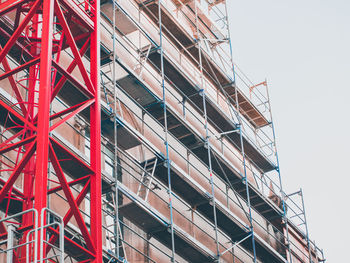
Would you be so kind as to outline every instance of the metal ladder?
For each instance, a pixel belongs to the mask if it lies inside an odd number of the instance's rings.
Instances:
[[[141,77],[146,61],[147,61],[150,54],[152,48],[152,44],[148,44],[150,45],[144,47],[139,53],[140,54],[139,61],[134,68],[134,71],[139,75],[137,76]]]
[[[127,256],[126,252],[125,243],[122,230],[121,227],[119,217],[117,220],[115,211],[117,208],[116,200],[115,196],[115,192],[111,191],[111,204],[106,204],[112,209],[114,209],[114,213],[111,212],[107,212],[108,207],[106,211],[108,215],[113,218],[113,223],[109,224],[106,225],[106,232],[107,240],[109,243],[108,255],[109,259],[108,259],[107,263],[116,263],[118,262],[127,263]],[[123,254],[123,256],[119,255],[119,257],[116,252],[117,250],[118,252],[120,248],[122,248]],[[119,238],[121,242],[122,243],[115,241]],[[106,199],[106,203],[110,203],[107,201]]]
[[[115,237],[120,239],[122,242],[123,243],[116,249],[119,249],[121,246],[123,251],[124,256],[119,256],[119,258],[117,258],[114,252],[110,251],[108,252],[114,256],[110,256],[108,263],[114,263],[118,262],[127,263],[127,256],[124,243],[124,240],[119,220],[117,224],[114,223],[107,226],[107,228],[113,227],[117,227],[119,229],[118,234],[119,232],[119,237]],[[110,245],[112,248],[112,240],[114,236],[113,234],[110,234],[110,231],[107,231],[108,239],[110,241]]]
[[[112,98],[113,96],[114,87],[113,79],[112,75],[113,75],[112,63],[107,63],[101,66],[101,71],[100,76],[101,74],[101,83],[106,102],[109,108],[110,112],[114,113],[114,108],[111,104],[113,103],[113,99],[111,102],[108,96],[109,94]],[[119,96],[115,96],[117,97],[118,109],[119,109],[115,114],[120,116],[122,120],[123,118],[123,112],[120,101]],[[115,85],[119,85],[116,82]]]
[[[154,174],[157,164],[158,160],[155,156],[154,158],[147,160],[146,161],[144,165],[143,173],[141,177],[140,183],[137,191],[137,195],[144,199],[146,201],[147,201],[150,189],[151,186],[154,178]]]

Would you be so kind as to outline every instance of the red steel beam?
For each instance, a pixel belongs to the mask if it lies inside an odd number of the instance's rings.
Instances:
[[[89,250],[95,252],[95,249],[89,232],[82,216],[79,210],[78,204],[76,202],[71,191],[67,181],[58,160],[53,148],[51,144],[49,146],[50,148],[49,153],[52,164],[56,173],[56,175],[62,187],[62,189],[67,199],[73,214],[81,231],[85,241]]]
[[[5,147],[12,141],[18,137],[22,135],[23,135],[24,131],[25,130],[22,130],[18,132],[13,135],[4,141],[0,144],[0,149],[1,149]]]
[[[28,137],[18,142],[10,144],[4,147],[0,148],[0,154],[3,154],[14,149],[29,143],[35,140],[36,136],[34,135],[30,137]]]
[[[15,182],[25,166],[34,153],[36,144],[35,141],[30,147],[25,154],[22,159],[16,167],[0,191],[0,203],[2,202],[6,195],[7,193],[8,195],[9,191]]]
[[[33,57],[31,53],[27,50],[26,46],[21,43],[17,41],[13,46],[22,51],[28,59],[32,59]],[[3,25],[1,26],[0,27],[0,33],[1,37],[3,37],[8,40],[7,41],[11,38],[11,34],[10,34],[2,27],[6,24],[0,23]]]
[[[90,182],[91,181],[87,181],[85,185],[78,195],[76,199],[76,202],[78,206],[79,206],[84,199],[89,190]],[[63,219],[64,225],[65,227],[73,216],[73,212],[71,208],[67,211],[67,212]],[[54,244],[57,240],[58,236],[52,236],[49,241],[50,244]],[[52,246],[48,246],[46,252],[47,253],[51,250]]]
[[[68,149],[62,144],[53,138],[52,137],[50,138],[52,145],[53,143],[54,148],[57,147],[67,155],[72,159],[72,161],[76,162],[80,165],[78,166],[83,166],[84,168],[85,169],[89,171],[89,173],[93,173],[94,172],[91,167],[84,162],[84,161],[79,158]]]
[[[20,114],[10,106],[4,102],[0,100],[0,106],[4,107],[9,113],[13,115],[17,118],[22,122],[23,126],[26,126],[31,129],[35,131],[36,129],[36,127],[30,122],[26,119]]]
[[[13,187],[12,189],[12,193],[13,191],[15,195],[23,199],[24,196],[23,193],[18,190],[17,189]],[[0,178],[0,185],[3,186],[6,182],[4,179]],[[2,188],[1,186],[0,189]]]
[[[77,21],[77,24],[79,21],[79,23],[91,32],[92,32],[95,30],[95,26],[92,25],[91,21],[86,20],[90,18],[90,16],[89,15],[85,16],[82,16],[81,13],[76,10],[76,9],[80,9],[79,11],[81,11],[81,9],[77,6],[77,4],[72,1],[68,0],[59,0],[59,3],[67,9],[70,17],[75,17]],[[97,14],[92,14],[95,15]]]
[[[2,76],[8,74],[9,81],[12,88],[15,93],[17,101],[19,102],[19,105],[22,111],[23,116],[27,116],[27,111],[25,105],[24,105],[22,96],[19,90],[16,82],[12,75],[17,72],[15,70],[11,70],[11,69],[6,57],[5,57],[2,63],[4,67],[5,71],[5,73],[0,76],[0,81],[1,80],[3,79]],[[1,44],[0,46],[0,52],[2,49]]]
[[[25,3],[31,1],[29,0],[24,0],[26,1],[20,0],[9,0],[0,4],[0,16],[13,10],[17,8]]]
[[[67,121],[74,116],[78,114],[85,109],[91,105],[94,101],[92,98],[91,100],[85,101],[83,104],[76,108],[74,107],[69,108],[68,110],[73,110],[67,116],[60,120],[56,123],[50,127],[50,131],[52,131],[63,123]],[[66,112],[69,113],[69,111]]]
[[[6,72],[0,75],[0,80],[2,80],[11,76],[12,75],[17,73],[30,67],[35,64],[36,64],[40,61],[40,57],[37,57],[33,59],[11,70],[8,65],[8,69],[7,69],[4,64],[5,71]],[[7,61],[5,57],[3,63],[6,61]],[[0,50],[1,52],[1,48]]]
[[[47,207],[47,180],[48,178],[49,132],[51,92],[51,78],[52,56],[53,23],[54,17],[54,0],[43,0],[42,42],[41,43],[40,70],[40,82],[39,91],[37,135],[37,150],[35,170],[35,184],[34,188],[35,196],[34,207],[38,212],[38,224],[39,228],[46,225],[46,219],[41,217],[41,211]],[[41,241],[41,236],[45,237],[47,232],[43,229],[38,232],[40,233],[37,241],[39,245]],[[38,251],[40,256],[40,245]],[[43,251],[45,251],[45,244],[44,246]]]
[[[63,116],[74,111],[82,106],[87,105],[85,104],[89,102],[93,102],[93,98],[92,100],[90,100],[82,102],[79,104],[73,106],[61,111],[50,116],[50,119],[51,121]],[[88,104],[90,105],[92,103]]]
[[[100,91],[100,0],[94,0],[92,3],[93,12],[92,17],[94,25],[94,30],[91,35],[90,56],[90,74],[95,93],[95,103],[91,106],[90,121],[91,128],[90,131],[90,149],[91,167],[94,172],[95,173],[91,176],[90,203],[91,222],[90,229],[96,250],[96,258],[94,263],[103,263],[102,254],[102,187],[101,164],[101,107],[100,100],[101,96]]]
[[[36,0],[36,2],[35,2],[30,10],[23,20],[14,32],[0,53],[0,63],[1,63],[7,54],[10,49],[14,44],[20,35],[24,30],[25,26],[28,25],[29,21],[30,21],[37,11],[39,6],[40,6],[41,1],[40,0]]]
[[[96,255],[89,250],[83,247],[71,239],[66,236],[65,235],[65,239],[64,243],[69,247],[74,248],[74,249],[77,253],[78,254],[82,255],[82,254],[87,258],[91,258],[86,262],[103,262],[101,257],[101,261],[93,261]],[[59,236],[59,232],[58,230],[51,227],[49,227],[49,231],[53,233],[54,235]],[[80,260],[79,262],[81,262]]]
[[[63,75],[70,81],[74,84],[73,85],[85,94],[90,98],[93,98],[94,96],[93,92],[92,92],[86,88],[83,84],[72,75],[69,73],[68,73],[66,69],[65,69],[60,65],[54,61],[53,60],[53,64],[58,71]]]
[[[57,12],[57,16],[59,20],[65,34],[68,43],[76,60],[78,67],[83,78],[86,86],[89,88],[87,89],[93,92],[94,88],[84,65],[78,49],[68,25],[66,20],[60,7],[57,0],[55,0],[55,4]]]
[[[71,187],[78,184],[82,184],[87,182],[90,178],[90,175],[88,175],[83,177],[82,177],[75,180],[69,182],[68,185]],[[49,195],[57,192],[61,190],[62,190],[62,186],[56,186],[58,187],[54,187],[48,190],[48,193]],[[1,181],[0,179],[0,183],[1,185]]]
[[[57,95],[59,91],[63,86],[67,80],[67,79],[68,78],[63,75],[55,87],[52,96],[53,94],[53,98],[52,99]],[[83,56],[87,50],[89,46],[90,39],[89,37],[82,47],[79,52],[80,55]],[[76,60],[73,60],[69,66],[68,67],[66,71],[69,74],[71,74],[75,68],[77,64]]]

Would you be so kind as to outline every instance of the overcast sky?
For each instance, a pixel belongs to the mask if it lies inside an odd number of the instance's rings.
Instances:
[[[350,126],[349,122],[350,72],[350,0],[229,0],[232,44],[235,61],[255,83],[268,79],[272,104],[283,183],[286,192],[293,192],[302,187],[304,192],[310,235],[325,252],[328,263],[348,262],[349,245],[347,239],[350,235],[350,176],[348,164],[350,164]]]

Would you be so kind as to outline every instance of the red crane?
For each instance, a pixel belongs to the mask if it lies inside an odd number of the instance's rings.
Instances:
[[[0,62],[4,70],[0,75],[0,80],[8,80],[15,102],[0,100],[0,113],[3,130],[12,135],[0,141],[0,155],[12,154],[17,156],[13,165],[3,165],[1,169],[9,174],[8,179],[0,181],[0,205],[5,208],[5,217],[13,213],[14,204],[19,204],[20,211],[37,211],[37,226],[32,212],[25,213],[20,220],[16,221],[16,231],[23,233],[19,243],[25,243],[27,237],[35,227],[42,232],[33,243],[42,244],[42,239],[54,245],[57,241],[59,230],[58,226],[41,227],[46,226],[47,215],[40,213],[48,207],[48,196],[59,191],[63,192],[69,208],[63,218],[64,225],[74,218],[82,238],[82,242],[65,235],[65,242],[69,248],[66,252],[81,262],[102,262],[101,173],[101,126],[99,74],[100,68],[100,35],[99,31],[100,17],[100,1],[42,0],[9,0],[0,2]],[[52,135],[56,129],[75,116],[84,112],[86,116],[90,137],[90,162],[83,161],[69,148]],[[54,114],[49,110],[62,89],[67,93],[75,94],[69,105]],[[89,192],[90,198],[90,221],[88,226],[78,207]],[[35,250],[45,258],[52,246],[45,244],[29,250],[30,263],[34,260]],[[23,246],[13,250],[13,262],[26,262],[27,255]],[[56,186],[48,189],[48,167],[50,161],[57,178]],[[6,239],[8,221],[0,221],[0,238]],[[82,190],[78,196],[74,197],[71,186],[81,184]],[[72,57],[69,63],[60,61],[62,52],[68,52]],[[23,183],[23,189],[16,189],[15,182],[21,179]],[[81,76],[83,81],[79,81],[72,73],[74,69]],[[28,76],[19,80],[15,79],[17,75]],[[70,89],[65,88],[69,84]]]

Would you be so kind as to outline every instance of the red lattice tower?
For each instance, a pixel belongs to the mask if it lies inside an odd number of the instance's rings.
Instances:
[[[0,2],[0,62],[2,69],[0,76],[0,84],[7,83],[14,100],[0,99],[0,120],[2,127],[2,138],[0,142],[0,153],[2,157],[7,155],[16,156],[12,164],[3,162],[0,172],[6,172],[8,176],[0,178],[0,205],[6,216],[19,211],[24,211],[35,208],[38,213],[38,229],[46,224],[46,216],[41,219],[41,211],[48,206],[48,196],[59,191],[63,192],[69,206],[64,218],[64,225],[74,218],[82,238],[79,242],[65,235],[66,247],[70,248],[66,252],[80,262],[102,262],[101,175],[101,128],[99,74],[100,55],[99,24],[100,4],[98,0],[85,1],[59,0],[9,0]],[[76,115],[83,116],[87,122],[90,136],[90,159],[89,163],[81,159],[69,148],[52,135],[56,129]],[[26,236],[34,227],[34,215],[29,213],[24,215],[16,223],[16,230],[24,235],[19,242],[24,244]],[[90,196],[90,221],[88,226],[78,207],[89,192]],[[59,228],[53,226],[42,230],[44,238],[53,244],[57,243]],[[54,113],[50,110],[55,98],[62,94],[66,96],[68,102],[64,109]],[[48,189],[48,167],[50,161],[57,178],[56,186]],[[26,262],[25,248],[14,249],[13,262]],[[0,239],[5,239],[7,235],[6,225],[10,222],[2,221],[0,225]],[[78,196],[73,196],[72,187],[78,184],[82,187]],[[47,255],[52,247],[45,245],[37,251]],[[61,62],[62,53],[71,55],[70,61]],[[24,187],[18,189],[15,185],[21,179]],[[34,250],[31,248],[29,258],[33,260]],[[40,234],[36,242],[40,244]],[[57,262],[54,258],[49,262]],[[3,137],[5,133],[11,136]]]

